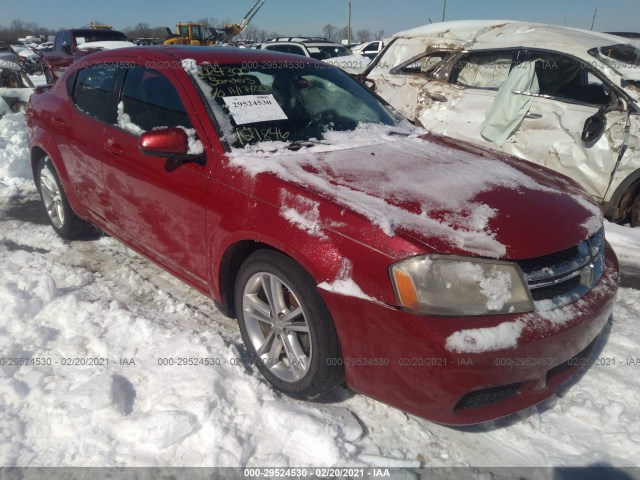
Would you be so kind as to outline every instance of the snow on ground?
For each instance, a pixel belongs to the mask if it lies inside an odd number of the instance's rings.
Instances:
[[[67,242],[58,238],[48,226],[27,167],[27,149],[23,115],[10,113],[0,120],[0,464],[4,466],[329,466],[384,465],[393,466],[584,466],[591,465],[638,466],[640,457],[640,411],[637,392],[640,388],[640,290],[620,289],[613,316],[594,354],[599,360],[547,401],[518,415],[474,427],[454,428],[442,427],[341,388],[322,403],[296,401],[276,394],[254,369],[242,361],[245,351],[235,322],[225,318],[214,309],[212,302],[154,266],[109,237],[98,235],[83,241]],[[608,233],[623,262],[640,262],[637,231],[607,224]],[[208,359],[209,365],[188,365],[193,358]],[[32,359],[31,364],[11,364],[13,359]],[[94,365],[68,365],[77,359]]]

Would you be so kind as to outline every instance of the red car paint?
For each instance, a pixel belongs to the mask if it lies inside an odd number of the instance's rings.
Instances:
[[[284,252],[308,271],[318,284],[337,279],[345,257],[352,262],[351,278],[371,299],[359,299],[319,289],[337,329],[348,384],[352,389],[407,411],[445,424],[471,424],[504,416],[541,401],[579,367],[610,316],[618,283],[618,261],[607,245],[604,273],[594,289],[564,309],[571,309],[573,319],[556,327],[537,313],[455,317],[420,316],[400,310],[388,272],[390,264],[413,256],[430,253],[477,256],[441,237],[401,228],[391,237],[363,215],[339,203],[332,193],[289,181],[266,172],[254,176],[232,163],[197,89],[181,65],[182,59],[223,63],[283,61],[300,62],[300,58],[247,50],[163,47],[129,49],[98,53],[84,58],[82,65],[73,65],[53,87],[38,89],[31,99],[27,113],[33,167],[44,153],[52,159],[74,212],[99,227],[232,311],[234,277],[239,261],[260,244]],[[69,93],[76,70],[104,62],[157,67],[175,86],[204,149],[203,161],[185,163],[143,154],[136,134],[84,115],[70,102]],[[584,224],[592,214],[584,205],[592,202],[573,182],[544,168],[496,152],[437,136],[427,135],[422,152],[414,152],[393,160],[408,168],[428,168],[433,159],[428,147],[436,144],[508,164],[548,188],[567,190],[582,201],[537,190],[499,188],[480,194],[478,199],[499,211],[488,226],[505,248],[504,261],[540,257],[571,248],[588,237]],[[480,353],[453,353],[445,347],[446,339],[457,330],[492,327],[524,316],[532,316],[516,348]],[[280,214],[284,192],[318,202],[320,215],[330,226],[323,236],[315,236],[294,226]],[[461,399],[472,392],[520,383],[517,394],[473,408],[458,408]],[[318,159],[348,159],[394,154],[385,144],[318,154]],[[380,189],[368,193],[407,210],[415,209],[412,201],[402,200]],[[337,171],[326,173],[334,185],[349,186],[353,179]],[[148,147],[163,141],[175,146],[175,138],[151,138]],[[456,212],[445,209],[436,213],[444,217]]]

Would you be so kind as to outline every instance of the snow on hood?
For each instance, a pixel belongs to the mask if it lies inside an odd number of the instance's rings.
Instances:
[[[111,50],[115,49],[131,47],[135,47],[137,45],[131,42],[125,41],[98,41],[96,42],[83,43],[77,46],[77,50],[86,51],[97,49],[104,50]]]
[[[230,156],[232,162],[254,175],[269,172],[284,180],[303,185],[366,217],[391,237],[400,232],[428,245],[446,245],[453,251],[497,258],[513,253],[517,257],[544,255],[535,248],[545,248],[544,241],[538,243],[527,241],[527,236],[540,236],[541,231],[558,230],[552,250],[564,240],[569,248],[595,232],[602,224],[600,210],[575,191],[569,194],[560,190],[571,186],[556,182],[546,171],[536,177],[515,166],[522,162],[488,158],[415,136],[389,138],[390,127],[367,125],[350,132],[334,132],[326,137],[331,145],[320,145],[295,153],[285,149],[266,151],[255,148],[248,150],[234,150]],[[522,245],[530,245],[531,251],[523,250]],[[363,145],[363,138],[369,138],[368,144]],[[527,221],[528,214],[533,219],[530,225]],[[508,251],[511,244],[515,245],[514,251]]]

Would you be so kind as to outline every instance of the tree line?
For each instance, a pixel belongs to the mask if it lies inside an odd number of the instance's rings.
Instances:
[[[17,19],[11,22],[8,27],[0,26],[0,40],[9,42],[29,36],[45,37],[54,34],[57,30],[41,26],[34,22],[28,22]],[[134,26],[127,27],[122,30],[130,39],[134,40],[138,38],[156,38],[162,40],[167,37],[167,26],[174,32],[176,25],[164,26],[151,26],[147,23],[141,22]],[[249,25],[235,40],[245,41],[264,42],[268,39],[292,35],[283,35],[277,31],[266,31],[254,25]],[[340,28],[328,23],[322,30],[322,36],[333,42],[339,43],[348,37],[348,31],[347,27]],[[359,43],[381,39],[385,35],[383,30],[373,33],[365,28],[351,33],[352,42]],[[197,23],[202,23],[205,27],[220,28],[232,21],[228,19],[220,20],[210,17],[197,20]],[[310,32],[299,32],[294,36],[310,36]],[[104,24],[99,21],[93,21],[92,24]],[[88,28],[90,24],[77,27],[80,28]]]

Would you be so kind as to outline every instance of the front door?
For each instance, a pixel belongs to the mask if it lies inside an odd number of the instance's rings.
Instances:
[[[194,148],[207,154],[198,138],[204,138],[199,123],[186,112],[187,96],[168,70],[166,74],[141,66],[126,70],[118,106],[117,125],[110,127],[104,147],[108,153],[104,162],[104,179],[109,198],[106,215],[109,224],[132,244],[173,271],[197,284],[204,285],[207,277],[205,241],[205,203],[209,163],[204,165],[193,163],[176,164],[174,160],[141,154],[138,144],[140,133],[163,127],[180,127],[188,131]]]

